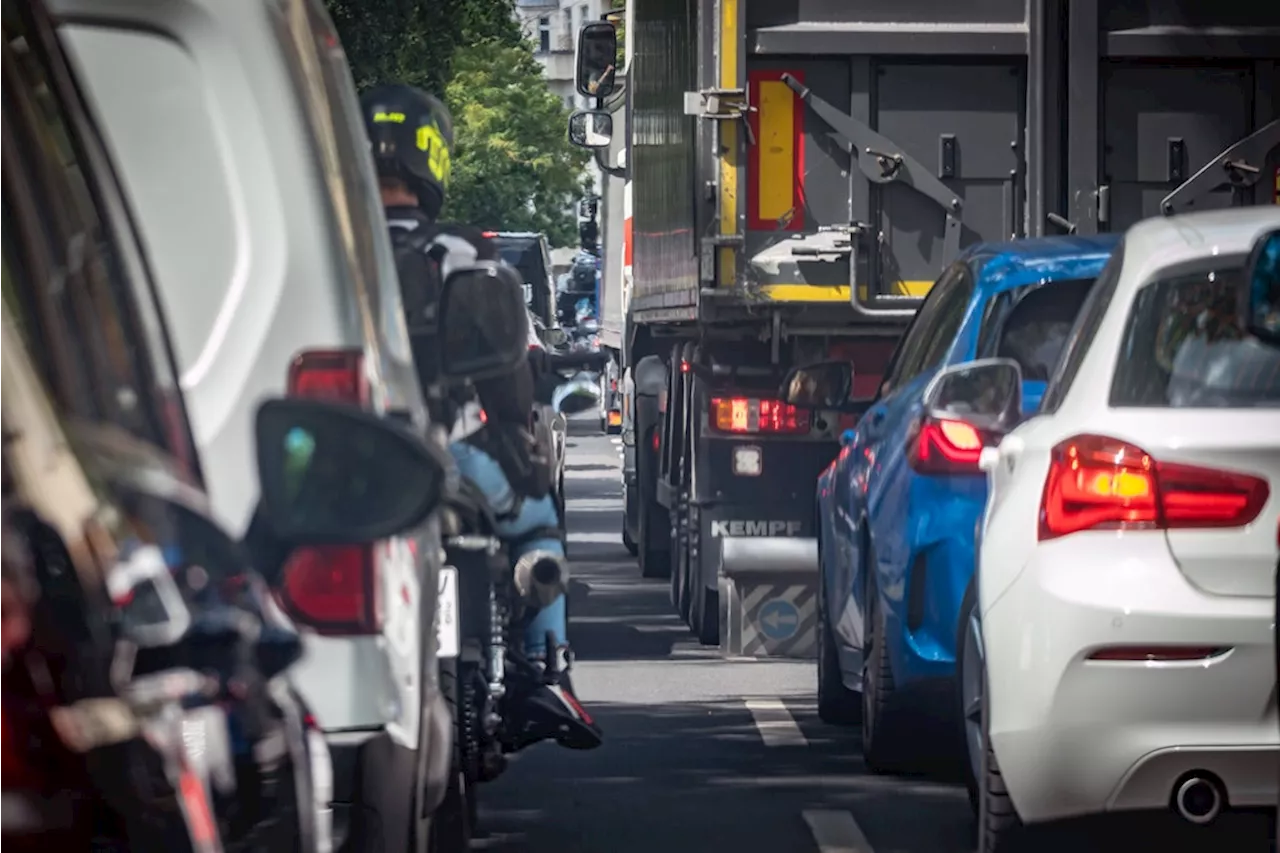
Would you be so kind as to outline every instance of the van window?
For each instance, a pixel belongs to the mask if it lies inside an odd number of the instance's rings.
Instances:
[[[25,11],[5,6],[3,57],[4,117],[6,125],[3,210],[4,299],[60,409],[73,416],[117,425],[141,439],[175,453],[190,475],[196,474],[186,422],[154,304],[150,299],[144,269],[117,190],[96,138],[81,134],[90,130],[79,103],[62,97],[70,91],[59,57],[50,56]]]
[[[185,373],[193,367],[210,344],[224,299],[235,297],[238,277],[247,276],[247,244],[237,239],[234,201],[234,172],[220,147],[221,131],[195,59],[180,44],[157,32],[78,24],[60,27],[60,35],[80,70],[78,76],[95,106],[108,146],[134,202],[134,211],[166,305],[179,367]]]
[[[1195,408],[1228,409],[1280,406],[1280,350],[1262,344],[1241,330],[1237,323],[1238,288],[1244,271],[1239,264],[1170,277],[1145,286],[1138,294],[1131,310],[1111,390],[1110,404],[1114,407]]]

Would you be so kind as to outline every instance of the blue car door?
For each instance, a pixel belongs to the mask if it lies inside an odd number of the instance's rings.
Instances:
[[[932,289],[904,348],[902,359],[892,379],[894,384],[884,402],[883,413],[873,413],[880,419],[873,432],[877,440],[868,484],[866,517],[876,565],[867,567],[879,573],[878,587],[892,599],[897,599],[909,557],[910,491],[912,475],[906,456],[908,435],[912,423],[921,411],[923,392],[946,358],[961,327],[974,290],[973,278],[966,263],[957,262],[945,272]]]

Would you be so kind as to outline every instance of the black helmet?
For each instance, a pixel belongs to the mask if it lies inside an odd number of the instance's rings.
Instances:
[[[415,87],[399,84],[386,84],[367,92],[361,99],[364,118],[378,175],[402,179],[418,197],[420,209],[434,221],[441,210],[450,173],[453,138],[452,120],[446,107],[439,99]]]

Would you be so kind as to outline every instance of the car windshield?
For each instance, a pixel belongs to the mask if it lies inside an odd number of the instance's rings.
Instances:
[[[1235,267],[1176,276],[1150,283],[1140,291],[1131,311],[1111,391],[1112,407],[1226,408],[1280,407],[1280,349],[1268,347],[1242,332],[1237,325],[1237,291],[1243,269]]]
[[[545,283],[547,272],[544,267],[541,255],[539,241],[531,238],[509,238],[500,237],[495,239],[496,246],[503,261],[516,268],[520,273],[524,281],[531,284],[541,282]]]
[[[1047,381],[1063,350],[1068,336],[1093,283],[1094,279],[1073,279],[1012,289],[1001,293],[992,298],[980,336],[979,357],[998,357],[1012,359],[1018,363],[1026,380]]]

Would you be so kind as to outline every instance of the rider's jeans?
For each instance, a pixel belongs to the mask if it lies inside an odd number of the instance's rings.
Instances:
[[[555,529],[559,521],[556,504],[550,495],[535,500],[525,497],[515,518],[509,518],[517,497],[499,463],[486,453],[472,445],[459,441],[449,446],[461,475],[473,483],[485,496],[495,515],[499,517],[496,534],[508,542],[538,528]],[[551,631],[559,648],[567,645],[566,604],[564,595],[560,595],[556,600],[539,611],[525,630],[525,655],[538,659],[545,657],[547,633]],[[509,545],[509,556],[513,564],[522,554],[540,550],[564,557],[563,544],[556,538],[539,538]]]

